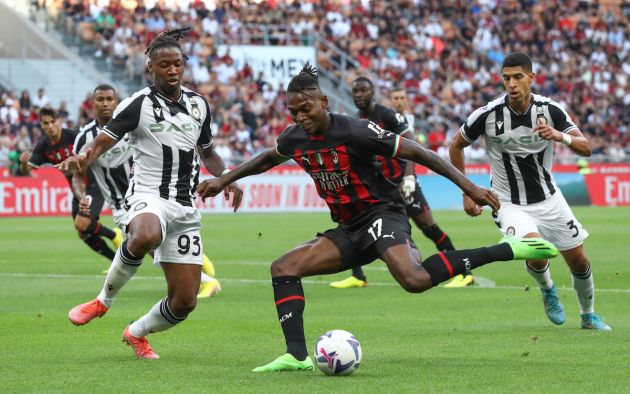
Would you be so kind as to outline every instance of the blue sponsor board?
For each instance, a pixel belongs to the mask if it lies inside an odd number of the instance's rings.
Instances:
[[[430,176],[418,176],[424,194],[429,204],[432,209],[463,209],[462,200],[462,192],[457,186],[444,177],[432,175]],[[582,174],[559,173],[554,175],[557,184],[570,205],[590,205],[590,200],[584,179]],[[469,175],[468,178],[477,185],[488,188],[490,187],[490,177],[486,174],[481,174],[477,175]]]

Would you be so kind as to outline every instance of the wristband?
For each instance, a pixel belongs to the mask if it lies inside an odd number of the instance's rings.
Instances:
[[[561,143],[566,146],[567,146],[571,145],[572,141],[572,139],[571,135],[565,133],[563,135]]]

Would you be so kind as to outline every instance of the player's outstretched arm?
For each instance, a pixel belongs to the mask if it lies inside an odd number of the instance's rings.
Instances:
[[[499,202],[497,196],[489,190],[479,187],[467,179],[465,175],[449,162],[441,158],[434,152],[425,148],[418,144],[405,138],[401,138],[399,148],[396,156],[404,159],[413,161],[419,164],[427,167],[436,173],[447,178],[457,185],[463,192],[479,205],[488,205],[495,211],[499,209]]]
[[[465,175],[465,158],[464,149],[471,144],[460,133],[456,133],[455,137],[449,147],[449,154],[451,163],[461,172]],[[464,211],[470,216],[479,216],[483,210],[482,206],[479,205],[464,193],[463,200]]]
[[[242,178],[253,175],[262,173],[289,159],[287,157],[281,156],[274,147],[266,150],[252,159],[242,164],[233,170],[213,179],[203,181],[197,188],[197,191],[204,201],[206,197],[214,197],[223,190],[226,186],[231,184]]]
[[[213,145],[204,149],[200,147],[199,151],[200,151],[203,163],[205,167],[213,176],[218,177],[228,171],[228,170],[223,160],[214,149]],[[231,192],[233,196],[232,201],[232,206],[235,212],[237,211],[242,201],[243,191],[237,183],[234,182],[225,187],[224,192],[225,199],[228,200]],[[201,197],[205,200],[205,197]]]

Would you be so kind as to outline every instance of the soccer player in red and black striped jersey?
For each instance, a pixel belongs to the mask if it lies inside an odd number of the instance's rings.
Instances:
[[[55,110],[47,106],[39,110],[39,120],[45,136],[35,147],[32,153],[24,152],[20,157],[22,173],[26,173],[45,164],[58,164],[62,162],[73,154],[73,146],[76,135],[74,131],[62,128],[60,122],[60,114]],[[122,231],[110,229],[100,223],[99,217],[104,201],[103,197],[99,190],[92,173],[88,172],[86,179],[87,183],[86,193],[88,197],[89,211],[83,211],[79,209],[79,202],[75,196],[72,200],[72,214],[79,237],[93,250],[110,260],[114,258],[114,251],[104,242],[103,237],[113,241],[116,248],[122,241]],[[71,174],[64,173],[70,186],[72,178]]]
[[[272,263],[271,270],[276,308],[287,346],[287,353],[268,364],[253,370],[257,372],[313,369],[313,361],[308,357],[303,326],[303,315],[305,300],[301,279],[308,276],[341,272],[355,265],[367,264],[379,258],[385,262],[390,272],[406,291],[418,293],[425,291],[468,269],[472,269],[493,261],[522,259],[533,254],[555,255],[558,251],[550,244],[538,239],[539,250],[520,239],[506,238],[503,243],[489,247],[465,250],[440,252],[422,261],[419,253],[410,236],[411,229],[404,208],[404,202],[397,185],[385,178],[375,159],[376,155],[394,156],[425,165],[435,172],[450,179],[479,205],[488,205],[494,210],[499,208],[497,197],[489,191],[473,184],[460,172],[434,153],[413,142],[381,128],[373,122],[328,112],[328,101],[319,88],[316,70],[308,64],[289,83],[287,91],[288,108],[295,122],[280,135],[275,148],[270,148],[251,160],[217,178],[205,181],[196,189],[202,198],[216,195],[231,183],[243,177],[264,172],[292,158],[312,177],[321,198],[325,200],[338,227],[327,230],[283,255]]]
[[[455,249],[449,237],[434,221],[428,204],[422,192],[415,175],[415,163],[394,157],[382,156],[377,156],[377,160],[380,162],[384,176],[395,184],[399,186],[405,198],[405,209],[407,214],[426,237],[433,241],[439,251],[443,251]],[[361,119],[368,119],[383,129],[409,139],[414,140],[413,130],[401,110],[395,110],[375,102],[374,97],[375,93],[372,81],[363,75],[352,81],[352,96],[358,111],[356,116]],[[352,268],[352,275],[348,278],[329,284],[334,288],[342,288],[363,287],[367,286],[367,279],[360,265]],[[472,276],[468,270],[463,275],[459,275],[453,280],[459,283],[458,278],[464,279],[465,274],[472,284]],[[403,89],[395,89],[394,92],[399,92]],[[397,104],[403,101],[397,99]],[[397,93],[396,98],[401,96]]]

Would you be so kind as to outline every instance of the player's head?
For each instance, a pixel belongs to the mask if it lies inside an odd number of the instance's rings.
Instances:
[[[397,112],[403,113],[407,108],[407,96],[406,92],[404,88],[400,86],[396,86],[391,90],[390,95],[390,100],[392,105]]]
[[[328,99],[321,91],[318,82],[318,76],[316,68],[306,63],[299,73],[292,78],[289,83],[287,89],[287,107],[296,124],[300,125],[304,129],[307,134],[315,134],[326,131],[322,128],[328,125]]]
[[[190,27],[166,31],[161,33],[151,41],[145,53],[149,56],[148,69],[152,76],[156,89],[162,93],[168,95],[179,95],[184,71],[186,58],[179,43],[182,33],[190,29]]]
[[[94,89],[92,97],[95,111],[95,115],[99,123],[102,124],[107,123],[111,118],[118,103],[118,98],[115,90],[110,84],[100,84]]]
[[[507,55],[503,61],[502,68],[503,83],[509,97],[509,100],[513,102],[520,102],[527,99],[531,92],[531,84],[535,78],[535,74],[533,71],[532,60],[525,54],[518,52],[514,52]]]
[[[361,76],[352,81],[352,97],[356,107],[360,110],[364,110],[368,108],[372,103],[374,96],[374,86],[371,80],[365,76]]]
[[[39,121],[42,129],[49,139],[53,141],[57,141],[61,136],[61,132],[60,115],[58,111],[52,108],[48,107],[42,107],[38,112]]]

